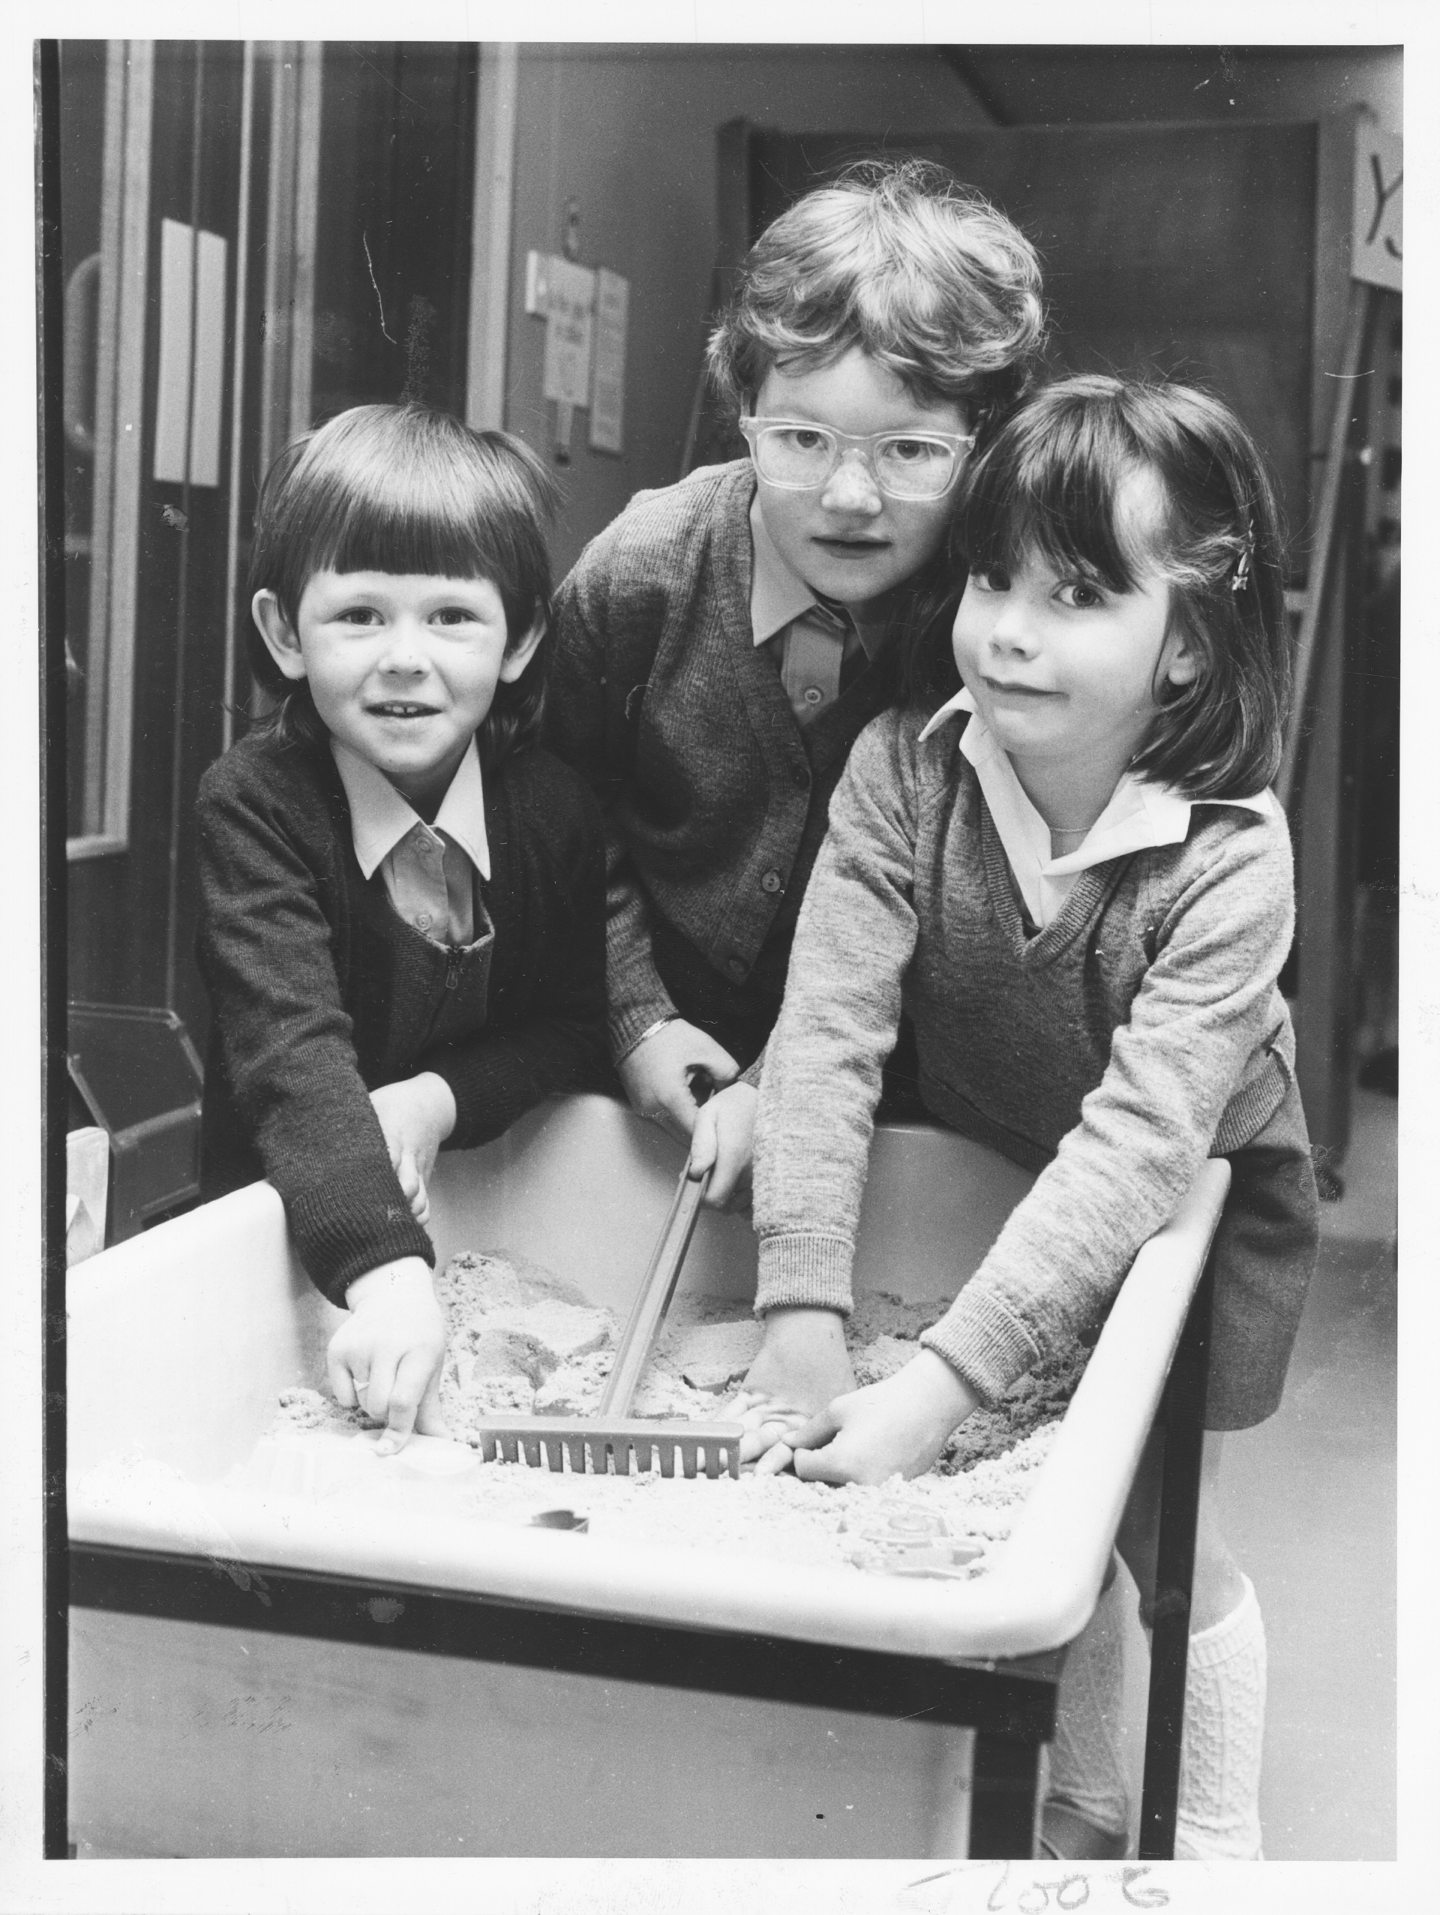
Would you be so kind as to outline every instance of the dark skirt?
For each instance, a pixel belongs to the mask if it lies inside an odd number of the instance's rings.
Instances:
[[[1247,1429],[1267,1419],[1278,1407],[1305,1299],[1316,1263],[1319,1238],[1319,1205],[1308,1133],[1293,1077],[1275,1114],[1246,1146],[1228,1155],[1233,1178],[1212,1247],[1215,1289],[1205,1426],[1216,1431]]]

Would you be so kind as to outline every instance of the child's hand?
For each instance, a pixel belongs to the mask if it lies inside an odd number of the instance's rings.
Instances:
[[[658,1122],[681,1142],[690,1140],[700,1105],[693,1088],[695,1078],[708,1079],[715,1087],[731,1084],[740,1069],[735,1059],[708,1034],[682,1019],[672,1019],[638,1045],[617,1067],[629,1104],[641,1115]]]
[[[783,1307],[765,1314],[763,1341],[737,1395],[726,1405],[726,1414],[739,1420],[745,1429],[740,1452],[741,1463],[758,1462],[757,1475],[777,1474],[791,1463],[788,1436],[838,1396],[854,1390],[855,1382],[844,1335],[844,1320],[838,1312],[823,1308]]]
[[[385,1137],[392,1164],[417,1224],[426,1225],[429,1216],[428,1183],[440,1147],[453,1131],[456,1115],[454,1096],[447,1082],[436,1073],[426,1072],[372,1090],[370,1098]]]
[[[852,1482],[877,1485],[897,1473],[908,1478],[924,1474],[938,1459],[950,1434],[979,1405],[979,1398],[936,1352],[923,1347],[902,1370],[883,1380],[836,1398],[822,1411],[783,1439],[792,1452],[794,1472],[802,1479],[837,1484]]]
[[[348,1317],[332,1337],[326,1356],[331,1389],[342,1408],[357,1407],[388,1426],[376,1446],[381,1455],[401,1449],[414,1429],[425,1435],[448,1435],[438,1403],[438,1380],[445,1349],[445,1323],[428,1266],[418,1257],[406,1257],[376,1267],[349,1284],[347,1295]]]
[[[698,1178],[708,1169],[714,1169],[705,1201],[714,1208],[728,1208],[733,1196],[743,1201],[748,1197],[753,1159],[753,1142],[758,1092],[751,1084],[737,1080],[713,1095],[699,1109],[692,1134],[689,1166],[690,1176]]]

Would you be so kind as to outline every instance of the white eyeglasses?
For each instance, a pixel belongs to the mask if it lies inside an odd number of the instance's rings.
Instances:
[[[976,435],[900,432],[853,435],[815,424],[751,415],[739,420],[757,472],[767,484],[784,489],[815,489],[825,484],[850,448],[858,449],[879,490],[896,499],[927,500],[942,497],[955,481],[966,455],[974,447]]]

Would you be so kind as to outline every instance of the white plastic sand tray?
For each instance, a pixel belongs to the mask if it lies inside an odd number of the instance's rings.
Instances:
[[[71,1825],[81,1855],[444,1854],[913,1856],[1028,1853],[1040,1747],[1052,1732],[1057,1656],[1089,1618],[1224,1196],[1225,1167],[1209,1164],[1176,1219],[1141,1251],[1004,1533],[982,1535],[967,1514],[965,1476],[926,1479],[920,1520],[901,1486],[861,1493],[787,1482],[791,1499],[849,1499],[850,1556],[819,1563],[728,1545],[735,1518],[770,1490],[752,1477],[642,1482],[481,1461],[463,1442],[428,1438],[386,1461],[343,1419],[306,1431],[281,1409],[324,1392],[324,1348],[339,1318],[294,1261],[276,1193],[258,1183],[73,1267],[68,1280],[69,1525],[72,1546]],[[678,1145],[607,1098],[554,1099],[486,1149],[441,1155],[429,1194],[439,1270],[462,1252],[555,1276],[594,1311],[624,1317],[667,1209],[682,1158]],[[1030,1179],[989,1152],[949,1133],[908,1125],[878,1132],[863,1211],[856,1291],[939,1308],[973,1271]],[[671,1313],[744,1317],[755,1276],[749,1217],[703,1213]]]

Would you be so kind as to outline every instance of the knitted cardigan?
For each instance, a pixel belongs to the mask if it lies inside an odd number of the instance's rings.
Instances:
[[[919,743],[920,716],[890,712],[858,740],[832,806],[830,831],[800,917],[783,1011],[766,1053],[757,1123],[754,1216],[761,1247],[757,1311],[795,1303],[849,1310],[855,1238],[882,1065],[893,1043],[902,1006],[914,1020],[923,1100],[939,1118],[1041,1174],[942,1320],[923,1336],[986,1401],[993,1401],[1067,1332],[1094,1332],[1140,1245],[1173,1213],[1207,1155],[1237,1151],[1265,1125],[1285,1096],[1294,1037],[1276,982],[1294,926],[1292,858],[1283,817],[1197,803],[1185,843],[1139,851],[1082,872],[1057,919],[1027,938],[1004,852],[972,768],[957,751],[953,725]]]
[[[379,872],[366,882],[354,854],[348,802],[329,747],[252,734],[208,768],[197,801],[202,909],[197,955],[215,1012],[202,1103],[202,1185],[208,1198],[264,1175],[279,1189],[300,1257],[318,1287],[339,1304],[350,1281],[380,1263],[411,1254],[435,1262],[431,1240],[410,1215],[368,1094],[371,1089],[427,1070],[443,1076],[454,1094],[457,1116],[449,1147],[467,1147],[494,1138],[550,1092],[596,1085],[604,1063],[603,849],[595,803],[572,772],[542,751],[521,752],[484,781],[492,876],[479,890],[494,930],[494,941],[448,951],[412,928],[391,907]]]
[[[827,711],[801,733],[771,658],[754,646],[749,603],[752,565],[749,514],[756,484],[748,460],[699,470],[675,487],[639,493],[620,517],[588,546],[555,597],[556,654],[548,706],[547,742],[588,780],[602,800],[607,820],[609,1019],[613,1054],[620,1059],[656,1020],[678,1010],[656,968],[652,929],[661,917],[731,984],[761,983],[779,1001],[799,902],[824,833],[828,802],[853,739],[894,695],[896,646],[887,644]]]

